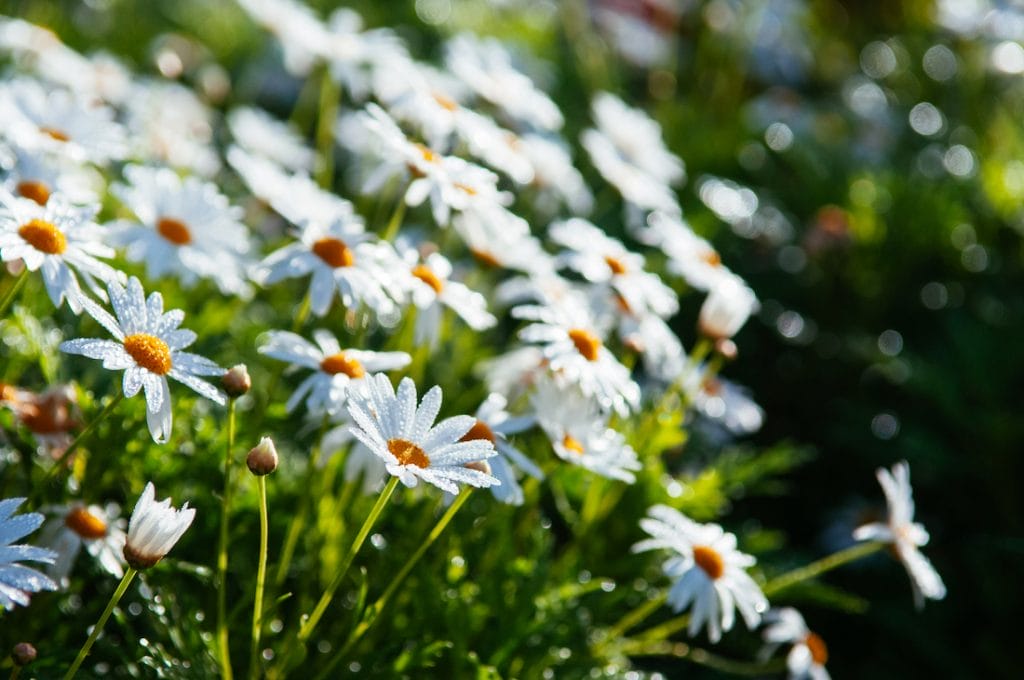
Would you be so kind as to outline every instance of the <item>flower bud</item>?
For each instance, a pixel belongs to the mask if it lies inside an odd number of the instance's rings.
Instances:
[[[222,384],[226,392],[230,398],[237,398],[247,393],[251,388],[251,379],[248,373],[247,368],[244,364],[239,364],[229,369],[224,375],[222,379]]]
[[[172,507],[170,498],[157,502],[155,498],[155,488],[149,481],[140,497],[130,518],[126,541],[123,552],[126,562],[134,569],[143,570],[153,566],[163,558],[177,542],[192,523],[195,515],[195,509],[189,508],[187,501],[180,510]]]
[[[485,459],[480,461],[475,461],[467,463],[464,466],[465,468],[478,471],[488,475],[491,474],[491,467]]]
[[[278,455],[273,441],[268,437],[262,437],[258,445],[249,451],[246,457],[246,463],[251,473],[258,476],[264,476],[276,470],[278,463]]]
[[[698,321],[699,333],[712,340],[728,339],[735,335],[754,311],[758,310],[758,303],[753,291],[737,278],[729,278],[721,281],[711,289],[701,308]]]
[[[738,354],[738,349],[735,343],[730,339],[720,339],[715,342],[714,347],[715,352],[727,361],[731,361],[735,360]]]
[[[32,663],[37,657],[37,650],[33,645],[27,642],[22,642],[15,645],[11,653],[11,657],[15,666],[22,667]]]

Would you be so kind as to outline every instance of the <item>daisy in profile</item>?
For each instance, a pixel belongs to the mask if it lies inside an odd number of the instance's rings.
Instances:
[[[27,150],[16,146],[11,149],[8,157],[0,159],[4,171],[3,188],[13,195],[28,199],[44,207],[52,195],[59,194],[72,204],[83,205],[97,203],[102,179],[95,171],[57,154],[40,150]]]
[[[875,473],[885,495],[888,508],[888,518],[886,522],[875,522],[858,527],[853,534],[855,540],[863,541],[868,540],[882,541],[891,544],[897,557],[903,564],[910,578],[916,607],[922,609],[926,599],[940,600],[945,597],[946,588],[940,576],[928,560],[917,548],[928,543],[930,536],[922,524],[913,521],[915,508],[909,478],[909,467],[905,460],[893,465],[892,472],[880,467]]]
[[[455,216],[452,222],[454,229],[458,233],[477,262],[487,267],[510,269],[529,273],[541,271],[551,272],[555,271],[555,261],[544,249],[539,240],[531,234],[529,224],[522,218],[500,205],[494,204],[489,206],[475,205]]]
[[[57,554],[50,550],[22,544],[12,545],[15,541],[36,530],[44,521],[43,515],[38,513],[27,513],[15,516],[14,511],[25,501],[24,497],[0,500],[0,609],[9,610],[18,605],[27,606],[31,594],[43,590],[57,590],[57,584],[43,573],[19,563],[19,560],[30,561],[52,564],[57,558]]]
[[[466,465],[495,457],[494,444],[485,439],[462,440],[477,421],[471,416],[455,416],[434,424],[441,405],[442,395],[440,387],[433,387],[424,396],[418,407],[416,403],[416,386],[410,378],[402,379],[397,394],[385,374],[376,374],[365,381],[362,389],[349,396],[348,409],[354,423],[351,433],[371,451],[385,462],[388,473],[399,478],[406,487],[413,487],[422,480],[452,494],[459,494],[458,482],[477,487],[491,487],[501,483],[491,475]]]
[[[254,107],[239,107],[232,110],[226,118],[232,136],[239,145],[248,152],[265,158],[288,170],[309,172],[313,169],[314,153],[297,131],[290,125],[275,118],[265,111]]]
[[[664,320],[655,314],[649,313],[639,315],[623,310],[617,326],[618,335],[624,346],[641,355],[645,372],[657,380],[668,383],[678,378],[685,371],[687,357],[678,336]]]
[[[695,234],[681,216],[656,211],[647,218],[647,226],[636,234],[639,240],[647,244],[660,248],[668,256],[668,267],[670,271],[683,277],[691,287],[706,291],[715,287],[721,279],[734,277],[731,271],[723,265],[721,256],[707,240]]]
[[[150,568],[160,561],[174,546],[191,524],[195,516],[195,508],[189,508],[187,502],[179,509],[172,507],[170,498],[157,502],[155,498],[155,489],[152,482],[148,482],[134,508],[130,520],[123,555],[130,566],[140,570]]]
[[[757,562],[753,557],[737,550],[736,537],[716,524],[698,524],[667,505],[655,505],[648,510],[650,516],[641,520],[640,527],[652,537],[633,545],[634,552],[656,549],[667,549],[675,553],[663,566],[664,573],[675,580],[668,593],[668,603],[677,613],[691,606],[691,616],[687,633],[692,637],[706,626],[709,640],[714,644],[720,640],[722,632],[732,630],[737,609],[749,629],[756,627],[768,605],[767,599],[746,570]]]
[[[21,259],[29,271],[40,271],[49,297],[55,306],[59,307],[66,301],[74,313],[81,313],[84,295],[75,272],[79,273],[91,289],[99,295],[104,294],[98,282],[111,283],[124,280],[124,274],[97,258],[114,258],[115,250],[102,243],[102,231],[93,220],[96,208],[83,208],[71,205],[58,196],[54,196],[42,206],[33,201],[17,198],[5,192],[0,193],[0,257],[5,263]]]
[[[710,290],[701,308],[698,319],[698,329],[701,335],[714,341],[727,340],[733,337],[760,306],[755,294],[740,278],[734,275],[726,278],[720,278]]]
[[[138,222],[122,221],[115,226],[114,240],[125,247],[129,261],[145,262],[148,276],[155,278],[173,274],[187,287],[191,287],[200,279],[211,279],[223,294],[248,298],[253,290],[246,280],[247,257],[250,247],[248,230],[240,221],[242,214],[241,208],[231,206],[215,185],[195,177],[182,178],[171,169],[129,165],[123,169],[127,184],[114,184],[110,190],[138,217]]]
[[[476,422],[462,438],[462,442],[477,439],[489,441],[494,445],[498,455],[488,460],[493,475],[500,481],[500,485],[491,487],[491,491],[498,500],[506,504],[521,505],[524,501],[523,492],[517,478],[523,473],[539,480],[544,479],[544,475],[540,468],[519,449],[509,442],[508,435],[521,432],[533,426],[536,420],[532,417],[514,416],[507,411],[507,400],[500,394],[492,393],[481,404],[475,414]]]
[[[86,311],[113,336],[115,340],[95,339],[74,339],[61,343],[60,350],[102,360],[104,369],[124,371],[123,386],[124,396],[131,398],[144,389],[147,406],[147,423],[155,443],[166,443],[171,433],[172,407],[167,377],[172,378],[186,385],[203,396],[221,405],[226,404],[226,398],[219,390],[199,376],[221,376],[226,371],[209,359],[182,350],[193,343],[197,336],[193,331],[178,328],[184,318],[184,312],[177,310],[164,312],[162,295],[155,291],[146,298],[140,280],[131,276],[126,288],[112,282],[108,287],[108,293],[116,318],[91,301],[86,300]]]
[[[336,337],[326,330],[319,329],[312,332],[316,345],[296,334],[286,331],[270,331],[258,348],[259,352],[279,360],[290,362],[293,366],[313,369],[314,373],[305,378],[289,399],[285,407],[291,413],[305,397],[309,413],[336,416],[340,413],[349,393],[367,374],[403,368],[411,362],[411,356],[404,352],[377,352],[353,349],[342,349]]]
[[[537,422],[547,435],[556,454],[563,460],[582,467],[601,476],[630,483],[635,481],[634,473],[642,467],[634,450],[626,442],[622,435],[607,425],[607,418],[600,413],[593,400],[584,395],[573,385],[560,386],[554,379],[540,381],[530,398],[531,406]]]
[[[828,649],[822,638],[808,628],[802,615],[795,609],[787,607],[770,610],[764,617],[766,625],[762,632],[762,636],[766,643],[765,653],[768,657],[781,645],[792,645],[787,655],[787,663],[788,677],[792,680],[830,680],[830,676],[825,667],[828,659]]]
[[[48,571],[51,577],[63,587],[67,587],[69,574],[79,553],[83,548],[96,559],[104,570],[120,579],[124,574],[122,553],[125,544],[127,521],[120,516],[120,507],[113,502],[104,506],[75,504],[50,509],[51,519],[43,526],[41,542],[57,552],[58,558]]]
[[[324,316],[329,310],[336,293],[346,308],[367,307],[379,317],[390,318],[397,316],[396,300],[404,300],[405,293],[402,282],[394,273],[405,269],[390,243],[373,241],[370,235],[365,233],[361,222],[347,219],[337,219],[329,223],[308,221],[295,232],[296,241],[272,253],[264,259],[254,272],[254,278],[265,286],[286,279],[312,274],[309,291],[312,311],[318,316]]]

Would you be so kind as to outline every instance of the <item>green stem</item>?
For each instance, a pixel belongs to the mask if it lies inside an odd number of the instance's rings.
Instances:
[[[653,598],[649,599],[623,616],[613,627],[608,630],[601,646],[602,649],[607,645],[644,620],[666,602],[667,598],[667,591]]]
[[[866,542],[859,543],[813,562],[803,567],[795,569],[780,575],[768,581],[762,589],[765,596],[770,596],[799,583],[816,577],[838,567],[870,555],[884,548],[888,544],[881,542]]]
[[[14,300],[27,279],[29,272],[26,266],[17,277],[0,302],[0,318],[4,317],[8,308]]]
[[[724,658],[701,649],[692,647],[682,642],[666,641],[657,641],[653,642],[625,640],[621,651],[628,656],[669,656],[677,658],[684,658],[695,663],[723,672],[740,675],[760,676],[784,670],[784,660],[767,663],[751,663]]]
[[[47,474],[46,480],[50,479],[64,468],[64,464],[79,447],[82,443],[93,431],[116,407],[122,401],[124,397],[123,393],[118,393],[111,399],[103,409],[75,438],[56,461]]]
[[[69,680],[73,678],[89,653],[95,641],[99,636],[105,624],[137,573],[136,569],[128,567],[120,583],[110,599],[106,607],[85,643],[79,652],[75,660],[64,676],[64,680]]]
[[[321,187],[328,189],[333,185],[334,155],[333,151],[334,139],[333,130],[339,106],[339,89],[331,77],[328,67],[324,66],[321,77],[316,136],[316,143],[318,164],[316,178]]]
[[[224,485],[222,499],[221,517],[217,566],[218,571],[217,634],[221,675],[226,680],[233,678],[230,660],[229,636],[227,622],[227,582],[229,527],[229,516],[232,494],[231,477],[232,457],[235,435],[235,400],[231,399],[228,404],[227,423],[227,442],[224,463]]]
[[[17,680],[21,673],[23,667],[19,665],[14,665],[12,669],[11,673],[8,680]]]
[[[392,241],[397,235],[405,215],[407,206],[405,200],[405,189],[404,187],[399,191],[397,203],[381,238],[386,241]]]
[[[318,676],[317,680],[327,677],[333,669],[348,653],[378,618],[390,599],[426,552],[443,532],[460,508],[466,503],[472,492],[472,487],[466,487],[450,506],[412,556],[406,561],[398,574],[389,584],[384,592],[364,613],[361,621],[349,636],[344,645]]]
[[[265,586],[268,545],[268,518],[266,484],[266,476],[258,476],[257,481],[259,494],[260,534],[260,548],[256,587],[253,612],[250,678],[254,680],[259,677],[259,652],[262,623],[262,610]]]
[[[292,332],[298,332],[301,328],[308,316],[311,308],[311,293],[307,290],[294,317],[292,326],[291,328]]]

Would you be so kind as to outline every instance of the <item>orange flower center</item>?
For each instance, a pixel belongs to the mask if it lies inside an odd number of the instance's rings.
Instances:
[[[81,537],[87,539],[98,539],[107,536],[107,526],[105,522],[97,516],[92,514],[85,507],[76,507],[69,512],[65,519],[65,525],[76,533]]]
[[[168,241],[176,245],[186,245],[191,243],[192,239],[190,231],[186,224],[179,220],[168,217],[161,217],[157,223],[157,230],[160,235]]]
[[[564,448],[577,454],[582,456],[585,451],[583,444],[577,439],[573,437],[569,434],[565,434],[563,438],[562,444]]]
[[[615,275],[621,275],[627,272],[625,265],[619,259],[609,256],[605,256],[604,260],[608,266]]]
[[[493,445],[495,441],[495,437],[491,428],[484,422],[478,419],[470,429],[459,441],[484,440],[490,441]]]
[[[420,143],[413,144],[418,150],[424,160],[430,163],[438,163],[441,157],[435,152],[425,145]]]
[[[124,341],[125,349],[138,365],[158,375],[164,375],[172,369],[172,360],[170,351],[166,343],[162,339],[149,334],[139,333],[127,336]]]
[[[23,197],[31,200],[42,206],[45,206],[50,196],[51,192],[46,184],[39,181],[26,180],[19,182],[16,186],[16,190],[19,195]]]
[[[477,190],[467,184],[455,182],[454,186],[467,194],[471,196],[477,195]]]
[[[693,550],[694,561],[712,580],[716,580],[723,575],[725,567],[723,559],[719,553],[712,548],[705,546],[695,546]]]
[[[600,339],[592,333],[584,329],[575,328],[569,330],[568,334],[578,351],[589,361],[596,361],[602,344]]]
[[[473,257],[480,263],[488,267],[499,268],[501,267],[501,263],[492,253],[479,249],[475,249],[471,248],[470,251]]]
[[[412,275],[430,286],[436,293],[440,294],[444,287],[444,282],[428,267],[422,264],[415,266],[412,270]]]
[[[434,93],[433,96],[434,100],[443,108],[448,111],[453,112],[458,109],[458,104],[450,98],[440,93]]]
[[[414,443],[403,439],[389,439],[387,443],[388,450],[397,460],[400,465],[412,465],[421,468],[425,468],[430,465],[430,461],[424,450]]]
[[[813,632],[809,632],[804,641],[810,652],[813,660],[817,665],[824,665],[828,659],[828,650],[826,644],[820,636]]]
[[[721,266],[722,261],[720,255],[716,251],[712,250],[702,256],[702,260],[709,265],[713,267]]]
[[[312,251],[322,260],[329,265],[336,268],[353,266],[354,262],[354,255],[351,249],[341,240],[329,237],[325,237],[315,241],[312,247]]]
[[[19,228],[18,235],[37,250],[52,255],[62,254],[66,250],[67,244],[66,237],[53,223],[38,219],[33,219]]]
[[[349,377],[355,379],[362,378],[365,374],[365,370],[359,361],[353,358],[347,357],[343,351],[327,357],[320,364],[321,370],[332,375],[343,373]]]
[[[41,126],[39,131],[57,141],[64,142],[70,141],[70,137],[64,132],[56,128],[45,126]]]

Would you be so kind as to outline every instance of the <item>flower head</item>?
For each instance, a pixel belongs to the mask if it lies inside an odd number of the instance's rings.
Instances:
[[[506,409],[508,404],[505,397],[493,392],[481,404],[475,414],[476,422],[461,439],[465,441],[480,439],[492,442],[499,455],[488,460],[493,474],[501,483],[490,488],[496,499],[508,504],[521,505],[524,500],[523,492],[517,480],[520,471],[539,480],[545,478],[542,470],[518,448],[509,442],[508,435],[515,434],[531,427],[536,420],[531,417],[513,416]]]
[[[16,516],[12,513],[25,501],[24,497],[0,500],[0,608],[10,609],[17,605],[27,606],[30,594],[44,590],[56,590],[57,584],[42,573],[18,563],[19,560],[53,563],[58,556],[53,551],[28,545],[10,545],[16,540],[34,531],[42,524],[44,517],[38,513],[27,513]]]
[[[766,625],[761,635],[768,644],[765,651],[769,655],[780,645],[787,644],[792,645],[787,655],[787,665],[788,675],[791,680],[829,680],[830,676],[824,665],[828,659],[828,649],[822,638],[808,628],[802,615],[795,609],[788,607],[769,611],[764,618]]]
[[[179,509],[172,508],[170,497],[159,502],[155,501],[155,489],[152,482],[148,482],[132,513],[129,524],[127,538],[124,548],[124,556],[129,565],[136,569],[145,569],[153,566],[163,558],[177,542],[192,523],[195,515],[195,508],[189,508],[187,502]]]
[[[52,517],[42,529],[42,542],[55,550],[59,557],[48,572],[53,578],[65,587],[77,556],[83,547],[97,560],[105,571],[119,578],[123,576],[122,555],[126,537],[126,521],[120,517],[120,508],[113,503],[102,506],[74,503],[54,509]]]
[[[702,335],[713,340],[731,339],[740,329],[752,313],[757,311],[759,304],[753,291],[736,276],[720,279],[711,289],[701,308],[698,320],[698,326]]]

